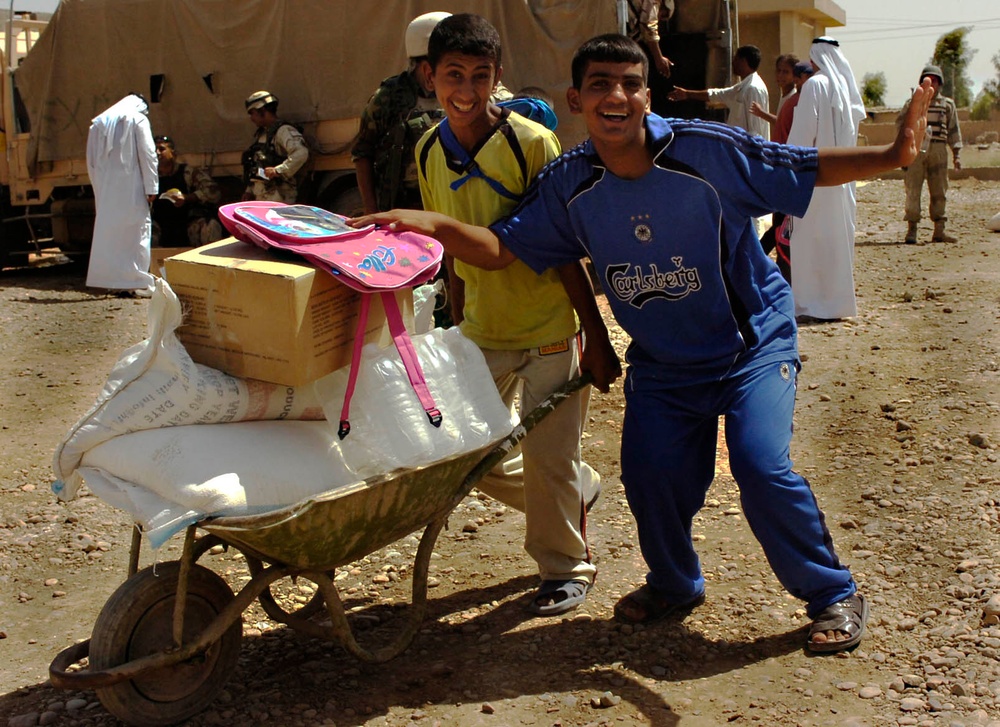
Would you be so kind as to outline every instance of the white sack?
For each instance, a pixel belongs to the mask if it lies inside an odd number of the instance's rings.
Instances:
[[[991,231],[1000,231],[1000,213],[998,213],[991,218],[991,219],[987,221],[987,228]]]
[[[208,515],[240,515],[258,513],[292,504],[306,498],[362,479],[346,467],[332,428],[324,421],[260,421],[174,427],[136,432],[111,439],[84,454],[79,472],[95,495],[133,515],[153,547],[158,547],[172,534]]]
[[[149,338],[125,351],[111,372],[95,404],[73,427],[56,449],[53,466],[56,476],[63,482],[56,482],[53,489],[61,499],[73,499],[81,483],[75,472],[85,452],[114,437],[131,432],[190,424],[209,424],[250,420],[289,419],[323,419],[322,409],[310,386],[296,388],[255,380],[237,378],[210,367],[194,363],[174,332],[182,321],[181,304],[165,280],[157,279],[148,314]]]

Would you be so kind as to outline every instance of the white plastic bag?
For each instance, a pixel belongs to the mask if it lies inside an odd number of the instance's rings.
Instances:
[[[425,465],[484,447],[507,435],[512,429],[510,413],[501,400],[481,351],[456,328],[436,328],[411,338],[436,405],[442,414],[441,427],[432,427],[410,383],[395,347],[381,349],[370,343],[363,348],[357,384],[350,410],[351,432],[341,444],[347,466],[365,477],[399,468],[410,468]],[[339,420],[349,370],[344,368],[314,382],[316,393],[325,411],[329,426],[334,430]]]

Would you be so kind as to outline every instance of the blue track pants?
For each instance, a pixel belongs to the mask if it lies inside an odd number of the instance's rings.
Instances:
[[[692,520],[703,505],[715,470],[718,417],[723,416],[732,473],[739,487],[743,512],[779,581],[794,596],[806,602],[809,618],[814,618],[827,606],[846,598],[857,590],[848,569],[840,564],[822,513],[806,479],[792,470],[790,446],[795,395],[796,366],[792,360],[767,364],[723,381],[675,388],[651,388],[649,375],[626,380],[626,407],[622,438],[622,479],[631,510],[636,519],[641,549],[649,569],[647,583],[671,601],[689,601],[704,590],[704,578],[691,538]],[[632,385],[641,378],[644,390],[635,390]]]

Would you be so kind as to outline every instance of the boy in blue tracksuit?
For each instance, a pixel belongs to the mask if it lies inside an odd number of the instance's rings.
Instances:
[[[789,455],[798,360],[792,291],[758,243],[752,219],[774,210],[798,216],[806,211],[814,186],[838,184],[905,164],[917,154],[929,98],[924,87],[915,91],[911,111],[892,146],[845,149],[795,148],[763,141],[734,128],[706,122],[666,120],[649,113],[646,57],[634,41],[612,34],[593,39],[579,49],[573,61],[573,86],[566,95],[572,112],[583,114],[591,138],[547,166],[515,212],[487,229],[463,225],[440,215],[399,211],[364,219],[434,235],[455,256],[480,267],[499,268],[518,258],[538,272],[586,256],[592,259],[618,323],[633,337],[627,353],[626,410],[622,438],[622,479],[637,525],[643,555],[650,569],[645,585],[622,598],[614,608],[617,619],[639,624],[686,611],[704,601],[704,581],[690,535],[692,519],[702,506],[714,473],[718,417],[724,417],[731,467],[748,521],[781,583],[806,605],[813,622],[806,646],[814,652],[836,652],[855,646],[863,636],[869,606],[838,557],[808,481],[792,470]],[[603,391],[614,377],[615,355],[595,308],[580,313],[588,344],[583,363]]]

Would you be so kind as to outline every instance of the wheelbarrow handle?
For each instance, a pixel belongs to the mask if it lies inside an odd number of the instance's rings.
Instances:
[[[467,475],[462,489],[465,494],[511,452],[533,427],[569,397],[593,382],[593,375],[589,372],[584,372],[553,392],[541,402],[518,423],[510,434],[496,445]]]

